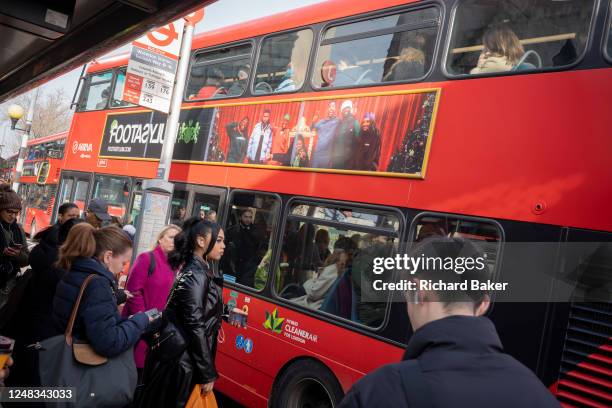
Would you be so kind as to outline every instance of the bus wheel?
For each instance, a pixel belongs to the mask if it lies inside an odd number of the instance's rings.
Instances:
[[[37,231],[36,230],[37,227],[36,222],[34,219],[31,224],[30,233],[30,237],[33,238],[36,234]]]
[[[313,360],[303,360],[293,364],[286,369],[276,383],[273,392],[271,404],[272,408],[282,407],[293,408],[332,408],[338,405],[343,396],[343,392],[337,380],[331,371],[323,365]]]

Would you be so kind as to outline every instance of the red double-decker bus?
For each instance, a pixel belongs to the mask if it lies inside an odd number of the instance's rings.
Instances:
[[[4,160],[0,166],[0,178],[6,182],[10,182],[14,179],[14,175],[18,156],[19,155],[15,154]]]
[[[411,335],[405,303],[391,296],[371,301],[372,256],[405,253],[414,242],[430,234],[465,237],[483,248],[498,281],[528,288],[538,295],[510,302],[497,297],[488,316],[495,322],[506,351],[531,368],[565,405],[609,406],[610,400],[610,284],[612,221],[608,203],[612,200],[609,129],[605,121],[612,87],[609,1],[534,2],[381,0],[376,3],[335,0],[196,36],[193,47],[170,178],[175,184],[171,222],[179,223],[188,216],[216,216],[226,231],[228,250],[219,266],[225,277],[224,301],[249,310],[248,328],[222,326],[217,357],[220,378],[214,387],[245,405],[283,407],[334,406],[357,379],[381,365],[399,360]],[[155,176],[164,136],[165,115],[121,101],[128,59],[125,55],[90,63],[71,128],[58,201],[106,198],[124,222],[134,222],[141,210],[140,180]],[[534,243],[556,248],[573,242],[592,243],[589,251],[581,253],[542,249]],[[505,39],[513,51],[505,55],[487,47],[489,36]],[[315,292],[310,283],[324,275],[330,278]],[[346,257],[333,256],[333,247],[351,248]],[[559,302],[559,291],[569,289],[572,295]],[[243,242],[244,229],[249,231],[250,245]]]
[[[64,166],[64,152],[68,131],[28,141],[18,193],[22,196],[23,208],[20,220],[26,233],[32,237],[39,231],[49,226],[51,222],[52,214],[55,203],[57,188],[60,177],[60,171]]]

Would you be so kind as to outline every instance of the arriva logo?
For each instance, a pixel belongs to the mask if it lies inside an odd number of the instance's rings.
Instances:
[[[78,152],[92,152],[93,148],[91,143],[79,143],[78,141],[74,141],[72,145],[72,153],[75,154]]]
[[[272,314],[266,311],[266,319],[263,325],[266,329],[272,330],[274,332],[279,334],[282,333],[282,324],[285,318],[278,317],[276,307],[272,313]]]
[[[179,130],[178,137],[178,141],[183,141],[184,143],[188,143],[192,142],[197,143],[197,139],[200,131],[200,126],[199,122],[195,122],[195,126],[194,127],[193,120],[189,120],[188,124],[184,122],[181,126]]]

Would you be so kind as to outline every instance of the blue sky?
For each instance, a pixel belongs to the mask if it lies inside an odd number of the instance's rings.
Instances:
[[[325,1],[326,0],[219,0],[205,9],[205,17],[196,27],[195,32],[200,33],[250,20]],[[78,68],[45,84],[41,88],[40,97],[59,88],[63,88],[67,97],[72,99],[77,83],[82,68]],[[8,121],[3,121],[0,125],[0,144],[5,144],[4,137],[15,137],[13,132],[3,128],[11,126]],[[108,53],[110,55],[128,51],[131,47],[127,45]],[[6,157],[9,152],[2,151],[2,156]]]

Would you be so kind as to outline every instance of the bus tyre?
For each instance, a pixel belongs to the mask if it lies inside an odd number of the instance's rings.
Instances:
[[[273,390],[271,408],[331,408],[337,406],[343,397],[344,394],[337,379],[329,369],[319,362],[312,360],[304,360],[291,364],[277,380]]]

